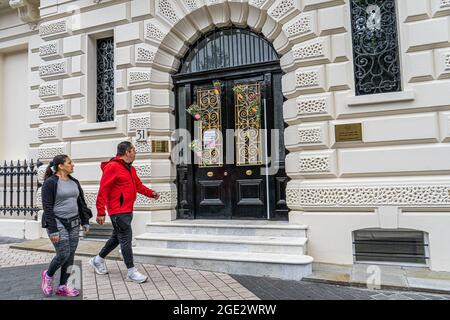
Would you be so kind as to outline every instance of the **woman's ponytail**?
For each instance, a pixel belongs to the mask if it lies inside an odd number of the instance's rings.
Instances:
[[[53,159],[48,165],[45,172],[44,177],[44,181],[52,175],[57,172],[60,164],[64,164],[66,160],[69,157],[66,155],[58,155],[53,158]]]

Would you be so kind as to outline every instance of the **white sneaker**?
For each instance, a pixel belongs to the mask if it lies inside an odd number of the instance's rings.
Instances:
[[[134,282],[138,283],[142,283],[146,281],[147,281],[147,276],[144,275],[139,272],[136,268],[133,268],[128,271],[128,279]]]
[[[96,273],[100,275],[104,275],[108,273],[108,272],[105,261],[98,261],[97,256],[95,257],[90,259],[89,261],[89,265],[93,267]]]

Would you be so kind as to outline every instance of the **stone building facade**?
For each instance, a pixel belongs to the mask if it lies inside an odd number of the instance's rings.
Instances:
[[[172,132],[178,127],[176,112],[179,101],[173,79],[186,59],[186,54],[201,37],[212,30],[233,26],[251,31],[267,41],[280,57],[282,100],[275,111],[282,115],[285,123],[284,136],[285,158],[287,219],[290,224],[307,225],[308,253],[317,262],[352,264],[355,260],[355,231],[365,229],[388,230],[415,230],[423,232],[427,258],[425,265],[435,271],[450,271],[450,0],[396,0],[392,9],[355,0],[102,0],[42,0],[2,1],[0,12],[0,88],[3,98],[0,102],[2,133],[1,159],[32,158],[47,163],[55,154],[68,153],[76,163],[76,176],[83,184],[90,204],[94,204],[101,174],[99,163],[114,155],[116,144],[125,139],[135,142],[138,154],[135,166],[144,183],[160,192],[161,198],[155,201],[138,196],[134,234],[144,233],[147,222],[176,220],[179,191],[176,165],[171,161],[170,148],[174,147]],[[98,121],[96,85],[96,51],[97,39],[113,38],[114,117],[112,121]],[[360,57],[370,34],[394,53],[375,62]],[[337,129],[361,128],[355,139],[336,136]],[[366,75],[374,83],[387,78],[392,84],[367,89]],[[357,23],[358,5],[367,9],[363,26]],[[373,36],[391,22],[394,35]],[[144,129],[149,135],[147,141],[136,141],[136,129]],[[13,102],[18,100],[24,116],[6,110],[17,107]],[[366,67],[367,63],[384,65],[386,69],[377,75],[376,67]],[[359,27],[368,29],[367,34],[358,38]],[[11,74],[12,70],[26,74],[27,79]],[[155,148],[167,140],[168,150]],[[19,138],[15,144],[9,131]]]

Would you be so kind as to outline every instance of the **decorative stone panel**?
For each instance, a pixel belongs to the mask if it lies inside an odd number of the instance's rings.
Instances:
[[[172,1],[168,0],[159,0],[158,3],[157,10],[160,15],[173,24],[176,24],[179,20],[180,19],[175,10],[172,4]]]
[[[38,109],[39,117],[41,120],[50,119],[63,118],[67,117],[68,113],[68,103],[64,101],[60,102],[58,102],[46,104],[41,104]]]
[[[153,61],[155,57],[155,51],[150,48],[153,48],[145,44],[140,44],[135,46],[135,62],[138,64],[151,64]]]
[[[317,19],[315,13],[305,13],[307,14],[302,14],[295,20],[286,24],[283,28],[287,34],[289,38],[298,38],[311,37],[315,34],[317,34]]]
[[[313,156],[299,156],[299,173],[323,173],[327,172],[327,173],[331,172],[331,160],[329,155],[317,155]]]
[[[286,191],[288,205],[292,207],[364,207],[383,206],[387,205],[394,206],[423,207],[429,207],[433,206],[442,207],[450,207],[450,187],[434,185],[430,186],[410,186],[398,185],[396,186],[356,186],[334,187],[318,187],[312,186],[292,187],[288,187]]]
[[[197,0],[183,0],[183,1],[185,5],[189,10],[193,11],[197,9],[198,9],[198,5]]]
[[[148,89],[144,89],[146,90],[136,90],[132,92],[132,106],[133,108],[137,108],[150,105],[150,90]]]
[[[303,91],[307,90],[316,89],[313,91],[324,91],[325,83],[325,73],[324,66],[313,68],[308,68],[298,69],[295,73],[295,84],[296,88]]]
[[[150,153],[151,151],[151,146],[149,142],[147,141],[136,141],[133,137],[133,143],[135,147],[137,153],[140,154]]]
[[[41,160],[52,160],[56,155],[65,154],[66,154],[66,144],[58,144],[56,145],[48,145],[40,146],[38,149],[38,158]]]
[[[149,163],[134,163],[133,166],[135,167],[137,174],[140,178],[151,178],[151,164]]]
[[[254,6],[259,8],[263,8],[262,7],[267,0],[250,0],[249,3]]]
[[[324,97],[308,98],[300,97],[295,101],[297,102],[298,110],[298,115],[299,117],[303,116],[307,116],[319,114],[326,114],[328,110],[327,104],[329,99],[326,98],[328,97]]]
[[[68,60],[60,60],[60,61],[45,63],[40,65],[39,68],[39,76],[43,79],[47,79],[51,78],[67,76],[70,72],[70,64]]]
[[[149,83],[151,79],[151,71],[149,70],[138,70],[128,69],[128,85],[130,85],[149,84]]]
[[[136,130],[137,129],[149,129],[151,125],[151,117],[150,112],[145,112],[147,113],[133,113],[128,115],[128,131],[131,132]]]
[[[280,0],[277,2],[269,9],[268,14],[276,20],[278,21],[284,16],[293,10],[296,6],[295,0]]]
[[[164,38],[164,34],[158,27],[151,23],[147,23],[145,26],[145,38],[149,40],[153,40],[159,42],[163,40]]]
[[[300,144],[323,143],[323,136],[322,131],[320,127],[312,128],[305,128],[299,127],[298,132],[298,140]]]
[[[62,42],[61,40],[57,40],[55,41],[47,42],[43,44],[40,45],[39,50],[39,55],[43,60],[58,58],[62,56],[62,48],[61,44]]]
[[[60,81],[55,81],[53,82],[46,82],[40,85],[39,88],[39,97],[45,100],[46,99],[52,99],[56,98],[61,97],[62,87],[62,82]]]
[[[40,37],[44,39],[59,36],[70,34],[71,31],[69,26],[67,20],[63,19],[65,20],[52,21],[43,23],[39,26],[39,33]]]
[[[293,48],[293,59],[299,62],[302,63],[309,61],[321,61],[330,62],[331,60],[330,39],[327,37],[317,39],[298,45]]]
[[[157,200],[145,196],[140,194],[137,195],[136,206],[137,207],[154,207],[171,209],[172,208],[177,204],[177,195],[176,191],[172,191],[171,190],[167,191],[158,191],[161,197]]]
[[[441,49],[437,50],[434,50],[435,60],[434,58],[436,73],[439,79],[448,78],[450,78],[450,51],[447,49]]]
[[[61,128],[59,124],[53,124],[51,125],[44,125],[39,127],[38,130],[38,138],[43,141],[50,140],[59,140],[61,136]]]

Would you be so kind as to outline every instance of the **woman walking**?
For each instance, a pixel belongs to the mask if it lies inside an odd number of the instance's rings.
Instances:
[[[71,176],[74,169],[74,165],[71,159],[66,155],[56,155],[47,167],[42,188],[42,203],[44,212],[42,219],[42,227],[46,228],[50,239],[55,248],[56,255],[51,262],[47,270],[44,270],[41,275],[42,279],[42,290],[46,296],[50,296],[53,292],[53,277],[57,270],[61,268],[60,282],[56,294],[60,296],[78,296],[80,292],[76,289],[66,285],[70,274],[67,269],[73,265],[75,252],[78,246],[80,225],[82,225],[85,232],[89,232],[89,220],[92,216],[92,212],[87,206],[84,198],[84,194],[80,184],[76,179]]]

